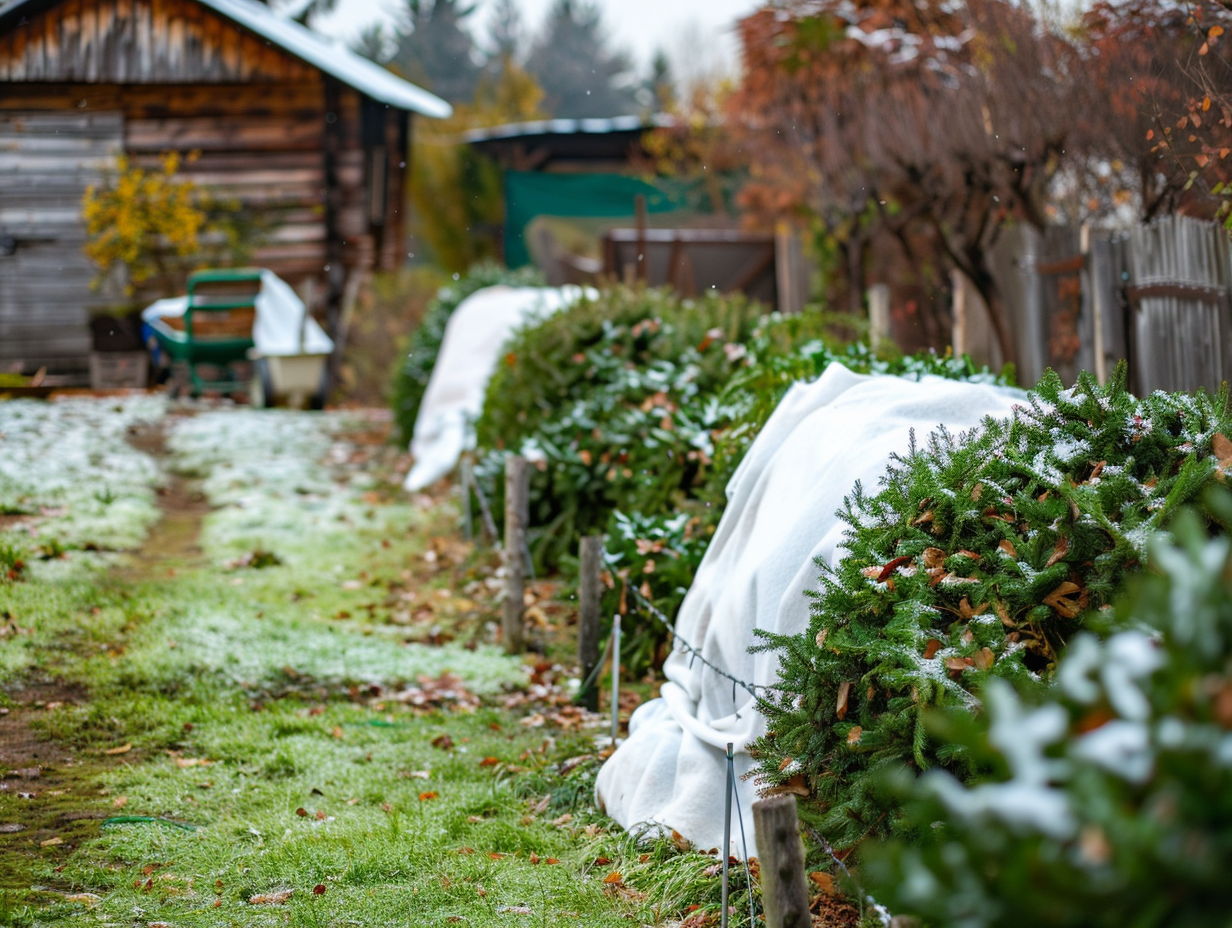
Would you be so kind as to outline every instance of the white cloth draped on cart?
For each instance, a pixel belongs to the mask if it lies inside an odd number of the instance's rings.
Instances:
[[[421,490],[447,475],[455,467],[462,453],[473,445],[473,424],[481,413],[485,391],[499,358],[501,349],[512,333],[532,319],[545,317],[581,299],[588,291],[576,286],[549,288],[494,286],[477,291],[459,304],[449,319],[444,338],[416,419],[410,449],[415,462],[404,483],[407,491]]]
[[[727,486],[728,506],[680,610],[676,625],[680,638],[699,650],[706,660],[742,681],[764,686],[777,680],[778,657],[773,653],[749,654],[756,628],[789,635],[807,628],[810,602],[804,591],[818,588],[817,558],[833,565],[842,555],[845,526],[836,515],[858,479],[871,493],[877,489],[892,454],[907,451],[912,430],[921,442],[941,424],[952,432],[970,430],[987,416],[1004,417],[1024,398],[1020,390],[927,377],[917,381],[894,377],[859,375],[833,363],[816,382],[794,385],[775,410]],[[765,732],[765,723],[750,694],[678,649],[665,662],[662,695],[638,708],[630,721],[630,735],[599,770],[596,799],[625,829],[673,829],[702,849],[722,846],[726,744],[733,743],[737,778],[753,769],[746,746]],[[755,855],[750,808],[757,794],[752,780],[736,781],[751,855]],[[730,854],[743,855],[735,826]]]

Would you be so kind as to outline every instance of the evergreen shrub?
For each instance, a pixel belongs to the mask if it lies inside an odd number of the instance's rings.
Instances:
[[[937,770],[913,782],[906,816],[919,836],[913,844],[897,841],[868,849],[862,877],[879,900],[897,913],[918,915],[930,924],[985,928],[1037,925],[1095,928],[1226,925],[1232,896],[1232,670],[1232,547],[1227,536],[1209,538],[1203,518],[1189,511],[1174,521],[1174,539],[1156,539],[1151,546],[1152,570],[1118,606],[1116,624],[1123,629],[1104,641],[1085,633],[1069,643],[1053,686],[1023,695],[1000,681],[989,681],[985,712],[976,717],[933,712],[926,721],[934,736],[957,740],[987,771],[978,783],[967,786]],[[1232,518],[1232,503],[1222,490],[1207,501],[1226,529]]]
[[[443,341],[447,324],[454,311],[465,298],[486,287],[499,285],[516,286],[542,286],[544,282],[538,270],[530,267],[509,270],[493,262],[476,264],[464,275],[440,289],[427,306],[421,323],[408,338],[402,363],[395,368],[391,396],[391,403],[400,444],[409,444],[420,405]]]
[[[851,848],[868,835],[883,835],[903,828],[899,810],[873,790],[877,771],[901,765],[914,771],[941,767],[964,779],[975,771],[963,746],[929,737],[921,711],[932,706],[978,711],[980,691],[993,678],[1029,689],[1053,674],[1062,647],[1084,627],[1090,613],[1109,604],[1144,557],[1148,539],[1221,473],[1218,457],[1232,460],[1226,397],[1157,393],[1139,400],[1126,391],[1123,368],[1105,389],[1086,374],[1068,391],[1051,372],[1010,420],[989,420],[968,436],[939,433],[894,462],[875,495],[857,486],[846,502],[847,556],[832,570],[823,568],[807,631],[797,636],[766,636],[760,648],[782,650],[781,681],[761,705],[770,732],[753,746],[763,784],[808,795],[807,813],[836,847]]]
[[[566,564],[582,534],[606,532],[608,559],[614,563],[602,612],[642,613],[642,622],[626,624],[624,660],[637,672],[664,656],[666,630],[644,613],[629,587],[636,589],[662,613],[673,619],[722,514],[727,483],[756,434],[792,383],[817,376],[835,359],[860,372],[923,374],[992,381],[993,375],[964,361],[930,355],[886,360],[859,345],[837,348],[827,336],[833,320],[814,310],[791,316],[767,315],[743,300],[711,295],[686,301],[665,290],[617,288],[517,332],[489,386],[477,432],[481,453],[475,472],[499,519],[502,509],[504,460],[515,451],[537,459],[530,488],[530,544],[540,569]]]

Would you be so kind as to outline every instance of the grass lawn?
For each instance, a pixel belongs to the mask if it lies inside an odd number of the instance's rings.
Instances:
[[[386,423],[362,414],[171,408],[155,397],[0,402],[0,925],[232,926],[557,925],[702,925],[719,909],[716,858],[662,839],[638,843],[592,807],[600,727],[571,705],[573,607],[544,582],[534,587],[541,654],[508,658],[495,641],[499,612],[496,555],[461,541],[451,496],[407,498],[398,487],[405,460],[385,443]]]

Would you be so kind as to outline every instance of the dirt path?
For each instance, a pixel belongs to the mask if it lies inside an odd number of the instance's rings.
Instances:
[[[6,854],[0,855],[0,889],[21,890],[31,886],[31,868],[50,854],[61,861],[109,815],[112,807],[98,797],[97,777],[100,772],[123,761],[119,756],[77,755],[70,746],[45,733],[52,724],[50,713],[89,702],[89,693],[85,686],[64,684],[52,672],[32,679],[13,681],[3,688],[14,705],[0,709],[0,791],[24,800],[11,808],[19,814],[0,814],[0,840],[5,839]],[[193,482],[171,473],[158,493],[159,517],[140,548],[112,577],[119,585],[134,586],[163,573],[201,565],[204,561],[200,540],[203,519],[211,507]],[[160,461],[168,456],[166,421],[130,429],[129,444]]]

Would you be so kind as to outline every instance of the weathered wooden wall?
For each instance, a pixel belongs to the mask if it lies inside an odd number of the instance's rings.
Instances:
[[[0,81],[53,81],[95,83],[165,83],[188,82],[236,83],[308,80],[317,73],[312,67],[290,56],[264,40],[243,31],[191,0],[66,0],[30,19],[27,25],[0,37]]]
[[[402,203],[409,127],[408,114],[379,104],[188,0],[63,0],[0,38],[0,113],[104,115],[122,127],[122,150],[138,163],[153,166],[170,150],[182,153],[182,174],[219,198],[237,201],[253,214],[255,234],[252,263],[272,269],[312,300],[314,311],[338,318],[354,278],[377,268],[397,268],[403,259]],[[20,290],[0,290],[0,312],[51,319],[36,294],[43,292],[31,276]],[[0,188],[13,184],[0,151]],[[70,238],[79,251],[83,233],[79,220]],[[8,276],[15,264],[0,257],[0,276]],[[31,355],[26,366],[46,363]],[[0,234],[4,232],[5,214],[0,211]],[[68,206],[59,190],[59,209]]]
[[[122,149],[122,120],[117,113],[90,113],[68,110],[20,116],[0,112],[0,232],[7,240],[4,250],[13,252],[0,259],[0,372],[25,361],[24,367],[46,366],[59,373],[85,376],[91,337],[88,322],[91,307],[114,295],[90,287],[97,271],[81,250],[86,237],[80,219],[80,203],[88,184],[99,182]]]

